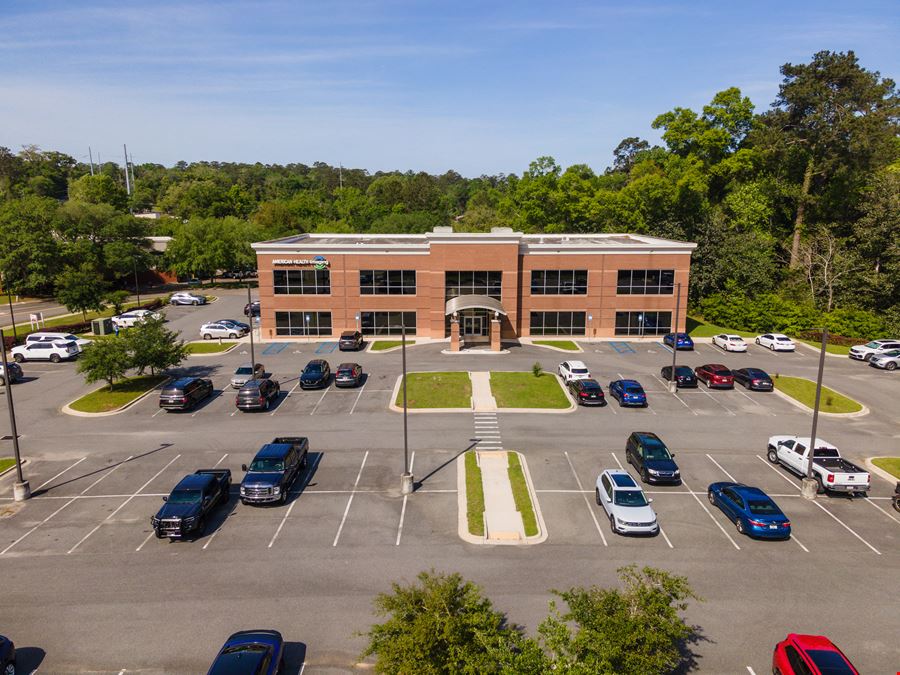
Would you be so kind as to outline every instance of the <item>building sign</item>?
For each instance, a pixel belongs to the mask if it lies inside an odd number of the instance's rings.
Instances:
[[[322,256],[316,256],[311,259],[273,259],[272,261],[273,265],[284,265],[307,266],[311,266],[318,270],[327,270],[330,264],[328,260]]]

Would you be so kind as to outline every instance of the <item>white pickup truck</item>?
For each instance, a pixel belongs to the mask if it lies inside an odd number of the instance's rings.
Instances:
[[[827,491],[842,492],[864,496],[870,488],[870,475],[858,466],[842,458],[837,447],[817,437],[813,457],[813,477],[817,482],[819,495]],[[784,435],[769,437],[767,455],[771,463],[780,464],[802,477],[806,477],[810,438]]]

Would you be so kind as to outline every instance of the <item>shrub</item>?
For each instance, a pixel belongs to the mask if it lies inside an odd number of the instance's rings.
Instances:
[[[842,309],[834,310],[825,316],[825,325],[828,330],[842,336],[847,336],[859,338],[869,338],[884,334],[888,331],[884,319],[870,311],[858,309]]]
[[[542,366],[539,362],[535,362],[532,366],[532,372],[535,377],[541,377],[543,370]]]

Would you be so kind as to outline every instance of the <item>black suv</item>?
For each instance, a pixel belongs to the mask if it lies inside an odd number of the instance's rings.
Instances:
[[[600,384],[595,379],[574,379],[569,382],[568,386],[573,396],[580,405],[597,405],[601,406],[606,405],[605,395]]]
[[[267,411],[270,407],[272,402],[278,398],[280,391],[279,383],[270,379],[256,379],[248,381],[238,392],[235,403],[237,408],[243,411],[254,410],[262,410]]]
[[[673,455],[657,435],[651,432],[632,432],[626,443],[626,460],[640,473],[642,481],[646,483],[666,483],[681,484],[680,472]]]
[[[357,351],[361,349],[363,345],[363,337],[361,333],[357,331],[345,331],[340,336],[338,346],[340,351]]]
[[[316,389],[325,387],[328,385],[331,373],[329,364],[326,360],[320,359],[314,359],[309,362],[299,376],[299,385],[301,389]]]
[[[256,317],[260,316],[260,301],[253,301],[246,304],[244,308],[244,315],[248,317]]]
[[[168,410],[188,410],[193,408],[213,393],[213,382],[209,379],[190,377],[186,377],[175,380],[167,385],[161,390],[159,400],[159,407]]]

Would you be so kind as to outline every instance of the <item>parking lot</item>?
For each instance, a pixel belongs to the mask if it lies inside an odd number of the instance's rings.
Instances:
[[[585,353],[568,354],[523,345],[502,356],[442,356],[440,343],[408,349],[409,370],[529,370],[536,360],[550,373],[565,358],[582,358],[602,385],[621,377],[639,379],[649,394],[647,409],[580,408],[568,414],[430,414],[409,416],[409,450],[417,491],[405,499],[399,492],[403,458],[402,417],[387,408],[400,368],[400,353],[340,353],[327,344],[300,341],[256,347],[256,358],[281,384],[280,400],[268,413],[236,413],[229,380],[236,365],[251,360],[247,343],[226,354],[189,358],[182,371],[212,378],[216,394],[193,412],[161,413],[152,394],[119,415],[90,419],[61,415],[59,408],[88,389],[72,364],[23,364],[28,381],[14,387],[26,473],[35,498],[21,505],[11,500],[12,474],[0,477],[0,569],[6,581],[3,624],[39,672],[202,672],[227,633],[253,626],[275,627],[301,646],[289,660],[289,672],[346,672],[356,662],[375,595],[425,569],[457,571],[480,584],[501,610],[533,632],[547,610],[550,588],[615,583],[615,568],[634,562],[685,574],[704,601],[688,608],[688,619],[702,628],[703,639],[695,646],[700,672],[767,672],[772,645],[791,631],[827,633],[850,654],[861,672],[892,672],[899,660],[894,588],[900,561],[900,520],[887,501],[893,486],[876,476],[868,499],[824,496],[811,503],[799,497],[799,479],[765,461],[765,440],[774,433],[809,434],[810,414],[772,393],[703,389],[668,392],[658,370],[671,362],[671,352],[656,341],[581,344]],[[537,547],[471,546],[458,538],[456,456],[474,445],[520,450],[526,458],[549,537]],[[657,432],[675,454],[685,480],[681,486],[645,486],[663,530],[657,538],[614,536],[593,495],[598,472],[625,465],[624,440],[634,429]],[[899,375],[829,356],[825,383],[868,404],[868,416],[820,419],[820,436],[836,443],[850,459],[900,453],[896,413],[882,403],[896,396]],[[149,521],[179,478],[200,468],[229,468],[233,475],[232,498],[215,512],[202,536],[186,542],[155,539]],[[310,437],[310,462],[284,506],[242,506],[236,494],[242,471],[260,445],[281,434]],[[726,517],[705,498],[709,483],[731,479],[760,487],[772,496],[792,521],[792,541],[756,541],[740,535]],[[678,353],[678,364],[752,365],[776,373],[814,378],[818,359],[812,350],[773,354],[752,344],[747,354],[725,354],[705,343],[691,353]],[[296,387],[298,374],[309,358],[360,362],[368,376],[360,389],[304,391]],[[236,293],[206,307],[168,308],[169,325],[189,335],[203,320],[239,314],[245,298]],[[865,620],[847,606],[865,608]],[[135,639],[108,640],[113,633]]]

